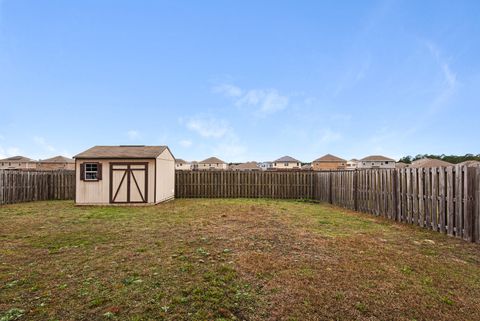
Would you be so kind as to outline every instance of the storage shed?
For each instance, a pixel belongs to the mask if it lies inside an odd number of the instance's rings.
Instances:
[[[134,204],[156,204],[174,198],[175,160],[168,146],[119,145],[121,146],[95,146],[75,156],[76,184],[76,204],[83,205],[94,205],[117,204],[127,205]]]

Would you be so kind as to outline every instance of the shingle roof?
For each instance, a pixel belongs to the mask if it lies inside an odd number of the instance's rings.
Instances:
[[[394,161],[396,160],[380,155],[371,155],[361,159],[361,161]]]
[[[51,163],[74,163],[74,160],[70,158],[68,158],[60,155],[51,158],[40,160],[40,162]]]
[[[458,164],[456,165],[460,165],[470,167],[480,167],[480,161],[472,160],[467,160],[469,161],[465,161]]]
[[[180,164],[186,164],[189,163],[185,161],[185,160],[177,158],[175,161],[175,163]]]
[[[442,160],[436,159],[423,158],[412,162],[411,166],[409,167],[416,168],[420,168],[439,167],[446,167],[453,166],[453,164]]]
[[[0,160],[3,161],[13,161],[30,162],[34,162],[36,161],[27,157],[21,156],[13,156],[8,158],[2,159]]]
[[[396,168],[406,168],[408,165],[405,163],[401,162],[397,162],[395,165]]]
[[[199,162],[201,164],[225,164],[225,162],[216,157],[212,157],[208,158],[204,160]]]
[[[260,168],[256,162],[253,161],[251,162],[242,163],[237,165],[232,165],[232,169],[245,170],[251,170],[260,169]]]
[[[319,158],[318,158],[312,162],[346,162],[346,160],[330,154],[327,154],[323,156]]]
[[[95,146],[73,157],[76,158],[125,158],[142,159],[155,158],[159,156],[164,150],[169,148],[166,146],[154,146],[132,145],[121,145],[119,146]]]
[[[300,162],[300,161],[289,156],[284,156],[280,158],[276,160],[274,161],[276,162]]]

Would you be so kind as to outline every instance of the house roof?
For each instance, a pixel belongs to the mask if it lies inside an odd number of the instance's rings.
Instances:
[[[13,156],[8,158],[2,159],[0,160],[3,161],[11,161],[30,162],[34,162],[36,161],[27,157],[21,156]]]
[[[289,156],[284,156],[280,158],[276,160],[274,161],[276,162],[300,162],[300,161]]]
[[[346,162],[346,160],[330,154],[327,154],[323,156],[319,158],[318,158],[312,162]]]
[[[310,170],[312,169],[312,165],[310,164],[304,164],[306,165],[302,165],[301,168],[303,170]]]
[[[155,146],[133,145],[122,145],[118,146],[95,146],[73,157],[76,158],[120,158],[141,159],[157,158],[165,149],[169,150],[167,146]]]
[[[40,162],[51,163],[74,163],[74,160],[70,158],[68,158],[60,155],[51,158],[40,160]]]
[[[358,162],[359,160],[355,158],[348,160],[351,162]]]
[[[177,158],[176,160],[175,158],[175,163],[180,164],[187,164],[188,162],[182,159]]]
[[[480,161],[474,160],[467,160],[469,161],[465,161],[458,164],[456,165],[460,165],[470,167],[480,167]]]
[[[397,162],[395,165],[396,168],[406,168],[408,165],[405,163],[401,162]]]
[[[396,160],[380,155],[371,155],[361,159],[361,161],[394,161]]]
[[[226,164],[225,162],[216,157],[211,157],[199,162],[201,164]]]
[[[409,167],[415,168],[419,168],[438,167],[446,167],[453,166],[453,164],[442,160],[436,159],[423,158],[412,162],[411,166]]]
[[[232,169],[236,169],[251,170],[260,169],[257,163],[258,162],[251,161],[253,162],[248,162],[235,165],[231,165]]]

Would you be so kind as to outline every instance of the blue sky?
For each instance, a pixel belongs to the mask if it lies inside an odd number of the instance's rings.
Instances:
[[[383,154],[394,158],[421,153],[455,154],[480,153],[480,1],[117,1],[44,1],[0,0],[0,158],[18,154],[39,158],[63,154],[71,156],[94,145],[143,144],[168,144],[176,157],[192,160],[199,160],[215,155],[227,161],[271,160],[287,154],[306,162],[329,152],[345,158],[359,158],[371,154]]]

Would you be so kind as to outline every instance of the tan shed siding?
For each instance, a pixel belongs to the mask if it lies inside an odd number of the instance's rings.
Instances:
[[[148,163],[148,203],[154,203],[155,183],[154,175],[155,171],[155,160],[151,159],[101,159],[103,160],[95,159],[77,159],[75,164],[76,166],[76,204],[110,204],[110,163],[132,163],[139,162]],[[80,163],[102,163],[102,180],[96,181],[86,181],[80,180]]]
[[[175,162],[174,158],[168,150],[166,150],[160,154],[156,161],[157,166],[156,171],[156,176],[157,185],[156,192],[156,201],[157,203],[174,198],[175,180]]]

